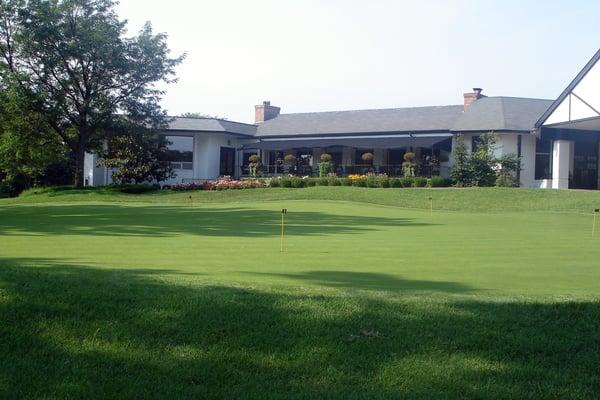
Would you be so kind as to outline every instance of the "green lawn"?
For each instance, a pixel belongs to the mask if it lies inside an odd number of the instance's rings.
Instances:
[[[0,398],[251,398],[255,399],[524,398],[596,398],[600,388],[600,233],[592,238],[592,210],[600,207],[600,192],[493,189],[374,189],[319,187],[315,188],[126,195],[107,190],[29,192],[19,199],[0,200]],[[280,252],[280,209],[288,208],[285,252]],[[429,196],[434,198],[434,212],[429,211]]]

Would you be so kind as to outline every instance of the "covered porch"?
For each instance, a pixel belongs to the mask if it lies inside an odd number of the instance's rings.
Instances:
[[[415,152],[416,174],[422,176],[449,175],[452,135],[448,133],[424,134],[360,135],[347,136],[276,138],[263,138],[257,141],[246,143],[241,151],[241,163],[239,172],[241,176],[249,176],[248,159],[252,154],[260,155],[262,162],[261,172],[263,176],[293,175],[304,176],[318,176],[320,158],[323,153],[331,154],[334,173],[338,176],[373,173],[391,176],[403,176],[402,166],[405,152]],[[374,157],[362,157],[368,153]]]

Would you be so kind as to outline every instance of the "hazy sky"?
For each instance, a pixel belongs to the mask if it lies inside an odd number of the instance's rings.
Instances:
[[[130,32],[137,31],[145,21],[151,21],[156,31],[168,33],[169,44],[174,53],[186,52],[188,57],[178,69],[179,82],[169,86],[163,105],[173,115],[188,111],[212,114],[243,122],[254,122],[254,104],[267,100],[282,108],[282,112],[296,112],[456,104],[462,104],[462,93],[473,87],[484,87],[484,94],[546,98],[555,98],[600,47],[600,0],[529,1],[497,0],[414,1],[370,0],[120,0],[119,13],[129,21]]]

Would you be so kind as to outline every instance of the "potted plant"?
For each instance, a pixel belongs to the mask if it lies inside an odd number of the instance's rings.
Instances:
[[[374,154],[370,152],[366,152],[362,154],[361,159],[367,163],[371,163],[372,162],[374,158]]]
[[[288,172],[291,173],[296,171],[297,167],[296,162],[297,164],[297,157],[293,154],[288,154],[284,156],[284,161],[287,166],[288,164]]]

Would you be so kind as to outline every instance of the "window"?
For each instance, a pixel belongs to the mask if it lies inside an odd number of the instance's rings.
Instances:
[[[167,150],[165,156],[165,160],[171,162],[173,169],[193,170],[193,137],[177,136],[163,136],[163,138],[167,143]]]
[[[391,165],[400,165],[404,162],[403,157],[405,153],[405,149],[401,148],[403,149],[390,149],[388,153],[388,164]]]
[[[536,142],[535,170],[535,180],[548,179],[552,179],[552,140],[546,139],[537,139]]]

